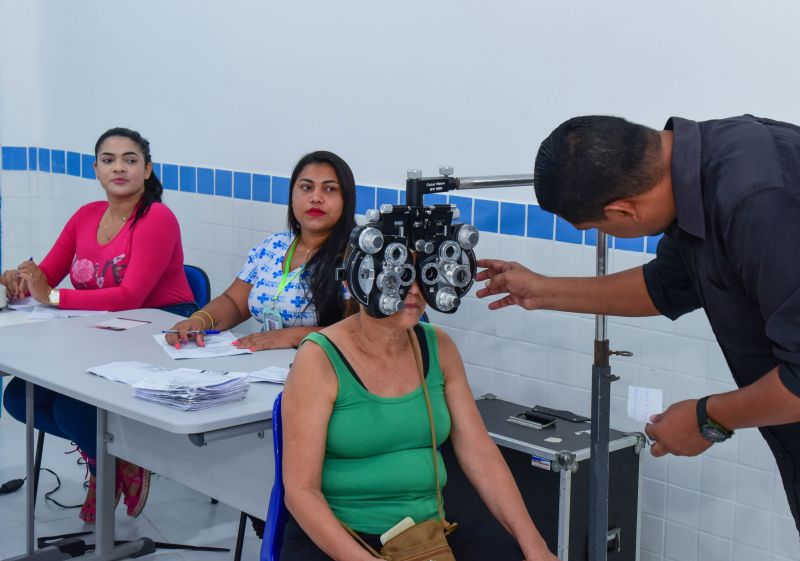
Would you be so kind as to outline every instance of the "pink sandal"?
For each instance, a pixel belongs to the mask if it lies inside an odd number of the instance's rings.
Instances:
[[[125,495],[124,503],[127,507],[127,514],[132,517],[138,517],[144,508],[149,493],[151,472],[134,464],[118,458],[117,463],[117,481],[120,483],[122,491]]]
[[[96,479],[94,475],[90,474],[89,470],[89,466],[96,466],[96,460],[90,457],[82,450],[76,447],[76,449],[65,453],[79,452],[85,463],[86,467],[86,472],[85,477],[88,475],[87,495],[79,513],[79,518],[85,522],[92,523],[96,521]],[[122,494],[122,487],[118,479],[115,483],[115,508],[118,504]]]

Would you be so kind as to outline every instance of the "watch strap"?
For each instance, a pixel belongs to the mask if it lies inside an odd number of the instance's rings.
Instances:
[[[720,431],[724,433],[726,438],[730,438],[734,433],[734,431],[724,426],[720,423],[709,417],[707,410],[707,402],[710,396],[705,396],[697,401],[696,411],[698,423],[701,433],[704,426],[710,426],[720,430]]]

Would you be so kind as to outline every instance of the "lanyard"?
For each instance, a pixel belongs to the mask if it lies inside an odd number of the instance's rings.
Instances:
[[[273,303],[277,302],[279,296],[286,287],[289,284],[303,271],[304,265],[300,266],[290,278],[289,275],[289,269],[299,238],[296,238],[291,245],[284,257],[284,264],[282,276],[275,295],[271,299]]]

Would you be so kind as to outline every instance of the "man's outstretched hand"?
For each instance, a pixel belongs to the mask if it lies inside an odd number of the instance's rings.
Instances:
[[[542,308],[541,293],[541,286],[545,277],[531,271],[518,263],[491,259],[477,260],[478,267],[486,268],[475,275],[477,281],[486,281],[484,287],[477,291],[476,295],[480,298],[501,294],[507,294],[502,298],[490,303],[489,308],[494,310],[513,305],[518,305],[529,310]]]

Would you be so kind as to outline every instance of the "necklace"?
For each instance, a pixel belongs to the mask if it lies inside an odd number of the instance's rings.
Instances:
[[[105,244],[109,243],[114,236],[116,236],[125,224],[129,216],[124,216],[120,218],[120,223],[119,227],[114,228],[113,230],[109,228],[109,223],[111,220],[116,218],[111,211],[109,207],[107,210],[107,215],[109,218],[105,220],[104,224],[105,238]]]
[[[312,252],[316,252],[321,246],[322,245],[315,247],[310,247],[305,244],[305,243],[301,236],[298,242],[298,245],[303,245],[303,247],[307,249],[306,250],[304,258],[304,263],[307,263],[308,259]]]

